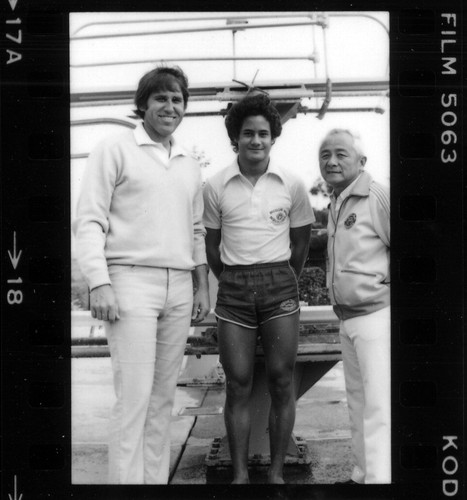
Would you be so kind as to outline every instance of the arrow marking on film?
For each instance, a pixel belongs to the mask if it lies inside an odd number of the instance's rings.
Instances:
[[[18,499],[17,494],[17,477],[15,474],[14,479],[14,497],[11,496],[11,494],[8,495],[10,500],[22,500],[22,495],[21,493]]]
[[[8,0],[10,5],[13,11],[15,8],[18,0]]]
[[[13,237],[13,256],[9,250],[8,252],[9,256],[14,269],[17,267],[20,259],[21,258],[22,250],[19,251],[19,254],[16,254],[16,233],[14,230]]]

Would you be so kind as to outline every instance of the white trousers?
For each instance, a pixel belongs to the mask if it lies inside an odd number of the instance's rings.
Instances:
[[[390,308],[386,307],[373,313],[341,321],[340,332],[347,400],[350,419],[352,443],[352,451],[355,464],[351,478],[358,483],[371,484],[391,482],[391,405],[390,382]]]
[[[169,428],[177,381],[190,326],[193,297],[192,272],[169,269],[118,265],[109,267],[110,276],[119,306],[120,319],[114,322],[106,322],[105,328],[111,355],[114,384],[117,399],[110,419],[109,458],[109,484],[168,484],[170,457],[170,439]]]

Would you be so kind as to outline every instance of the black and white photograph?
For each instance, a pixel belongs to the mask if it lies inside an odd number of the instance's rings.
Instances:
[[[0,321],[2,464],[1,498],[12,500],[221,500],[428,500],[465,498],[465,208],[466,178],[464,170],[465,8],[463,0],[315,2],[181,2],[133,0],[6,0],[2,3],[0,85],[1,310]]]
[[[72,485],[341,484],[391,484],[391,463],[390,145],[389,52],[389,11],[269,12],[69,12],[71,280],[71,401]]]

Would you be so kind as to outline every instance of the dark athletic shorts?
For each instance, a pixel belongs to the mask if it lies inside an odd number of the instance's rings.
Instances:
[[[254,329],[272,319],[293,314],[299,310],[299,299],[297,277],[289,262],[282,262],[244,266],[225,266],[219,278],[219,286],[215,314],[217,318],[248,328]]]

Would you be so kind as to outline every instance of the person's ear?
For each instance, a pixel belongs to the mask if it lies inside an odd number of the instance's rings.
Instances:
[[[362,169],[363,169],[366,163],[367,159],[367,157],[366,156],[362,156],[360,159],[361,170]]]
[[[144,115],[147,109],[147,104],[146,106],[142,105],[140,106],[138,106],[138,110]]]

